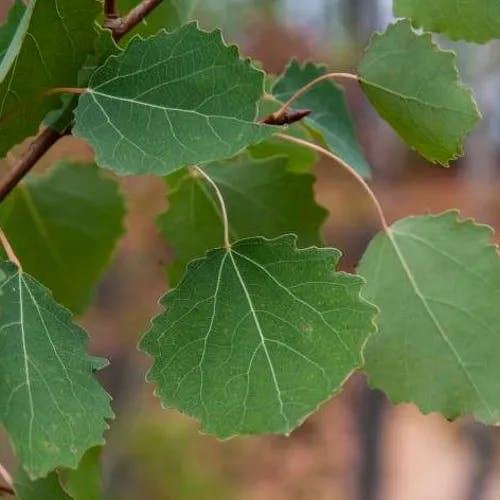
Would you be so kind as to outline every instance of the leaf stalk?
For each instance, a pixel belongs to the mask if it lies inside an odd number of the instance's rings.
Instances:
[[[333,153],[318,145],[305,140],[290,136],[286,134],[277,133],[275,136],[283,140],[300,145],[315,151],[328,158],[333,160],[345,170],[360,184],[371,200],[379,219],[382,228],[385,233],[389,234],[389,226],[387,222],[381,205],[373,191],[367,183],[349,164]]]
[[[224,245],[227,250],[231,248],[229,233],[229,221],[226,207],[224,199],[222,194],[217,185],[210,176],[199,167],[195,166],[194,168],[195,172],[202,176],[215,192],[217,196],[220,205],[223,222],[224,230]]]
[[[313,87],[322,81],[329,79],[345,79],[359,81],[358,75],[347,73],[330,72],[320,76],[311,81],[302,87],[298,90],[282,105],[280,109],[273,113],[275,120],[279,122],[283,115],[285,115],[292,103],[301,97]]]

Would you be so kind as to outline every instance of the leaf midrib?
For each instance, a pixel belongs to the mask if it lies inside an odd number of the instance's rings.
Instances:
[[[224,115],[204,114],[194,110],[185,108],[176,108],[168,106],[161,106],[156,104],[113,95],[99,92],[93,89],[89,89],[88,94],[90,94],[97,103],[96,95],[106,99],[119,101],[128,103],[135,106],[142,106],[160,110],[167,113],[170,112],[175,112],[193,114],[203,118],[204,120],[217,119],[221,119],[235,121],[239,123],[250,124],[257,126],[259,126],[259,124],[255,122],[241,119],[237,117]]]
[[[441,105],[425,101],[417,97],[404,94],[359,76],[359,81],[364,84],[403,100],[406,101],[411,101],[426,107],[429,107],[438,110],[442,110],[447,111],[472,118],[477,118],[476,113],[469,113],[462,110],[456,109],[443,105]]]

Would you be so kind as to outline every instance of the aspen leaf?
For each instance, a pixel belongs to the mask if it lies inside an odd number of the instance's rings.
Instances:
[[[27,274],[19,270],[12,263],[1,261],[0,266],[0,421],[5,428],[24,469],[33,480],[44,476],[56,467],[76,468],[86,450],[103,442],[102,434],[107,427],[106,420],[113,416],[109,402],[110,398],[97,382],[94,374],[95,368],[101,364],[85,352],[87,337],[84,331],[71,321],[70,313],[54,301],[48,290]]]
[[[94,48],[95,36],[94,21],[101,7],[97,0],[32,0],[27,7],[8,48],[0,64],[0,157],[2,157],[15,145],[37,132],[42,121],[49,112],[60,107],[60,97],[56,95],[44,96],[44,92],[55,87],[76,87],[78,83],[78,71]]]
[[[263,92],[263,74],[246,61],[240,59],[236,48],[225,45],[218,30],[210,33],[199,30],[194,22],[171,33],[162,32],[148,39],[134,38],[120,55],[111,57],[91,76],[88,92],[81,96],[75,114],[76,123],[73,133],[88,141],[95,151],[97,163],[112,169],[121,174],[167,174],[186,166],[230,157],[249,145],[270,136],[276,128],[256,123],[257,102]]]
[[[484,43],[495,38],[500,38],[500,2],[495,0],[394,0],[394,15],[411,19],[414,26],[443,34],[454,40],[465,40],[480,43]]]
[[[114,180],[102,178],[102,172],[93,164],[82,164],[61,162],[47,174],[40,176],[30,176],[18,186],[0,206],[0,225],[7,235],[23,265],[24,269],[50,288],[56,299],[74,312],[81,312],[88,302],[94,287],[109,262],[117,241],[123,232],[124,203]]]
[[[361,349],[368,335],[372,332],[375,308],[361,299],[359,293],[362,282],[359,277],[334,271],[341,253],[334,249],[319,248],[297,249],[294,235],[286,235],[273,240],[258,237],[237,242],[229,249],[212,250],[202,259],[192,262],[179,286],[164,297],[162,303],[166,310],[153,321],[153,326],[141,341],[141,348],[154,358],[154,364],[147,378],[158,385],[158,394],[165,406],[173,407],[200,420],[205,431],[224,438],[239,434],[274,433],[289,433],[324,401],[339,391],[349,374],[361,365]]]
[[[369,340],[365,351],[366,369],[371,384],[384,390],[394,402],[415,402],[423,412],[437,411],[451,419],[471,413],[483,422],[490,424],[498,423],[500,418],[500,394],[497,383],[500,373],[498,354],[500,347],[500,262],[496,247],[490,244],[492,230],[486,226],[478,226],[470,220],[460,221],[456,212],[447,212],[440,215],[409,217],[393,224],[387,234],[381,233],[371,242],[363,257],[358,271],[367,280],[362,295],[380,308],[377,320],[379,331]]]
[[[463,154],[462,140],[473,128],[481,116],[469,90],[459,82],[454,52],[440,50],[433,42],[429,33],[418,35],[411,28],[410,22],[405,20],[389,26],[385,32],[375,34],[359,66],[360,83],[369,100],[378,112],[410,146],[430,161],[444,165]]]

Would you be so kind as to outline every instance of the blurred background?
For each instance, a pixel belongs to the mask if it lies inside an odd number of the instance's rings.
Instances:
[[[158,312],[157,299],[168,289],[163,268],[172,253],[155,228],[154,217],[166,208],[165,186],[160,179],[131,177],[119,179],[128,204],[127,233],[121,240],[112,266],[105,276],[89,310],[79,321],[89,330],[91,353],[110,358],[111,366],[101,373],[102,382],[113,396],[116,419],[108,432],[103,461],[104,498],[122,500],[189,500],[193,499],[278,500],[500,500],[500,431],[479,425],[467,418],[451,423],[437,414],[423,415],[412,405],[392,406],[380,392],[368,389],[361,374],[350,378],[342,395],[327,403],[289,437],[252,437],[223,442],[200,434],[196,423],[174,411],[163,411],[143,378],[151,362],[135,349],[139,334],[147,330],[150,318]],[[471,216],[500,230],[500,84],[500,44],[495,42],[484,46],[448,42],[437,37],[440,44],[457,51],[462,77],[474,90],[484,119],[466,142],[466,156],[447,169],[428,163],[407,148],[370,107],[353,82],[345,88],[364,152],[373,170],[373,185],[390,221],[409,215],[459,208],[464,216]],[[227,40],[239,44],[243,53],[259,61],[267,71],[279,73],[290,58],[323,62],[332,70],[354,71],[372,31],[383,29],[392,19],[390,0],[202,0],[195,14],[203,28],[221,27]],[[377,227],[370,203],[356,185],[332,164],[321,162],[316,167],[318,201],[331,212],[324,231],[325,242],[344,251],[343,268],[351,272]],[[40,170],[62,157],[87,160],[93,155],[83,143],[67,137],[41,161]],[[0,462],[16,468],[4,435],[0,435]],[[0,20],[12,2],[0,0]]]

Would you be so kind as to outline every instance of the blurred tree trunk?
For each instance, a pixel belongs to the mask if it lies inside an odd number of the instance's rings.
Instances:
[[[351,40],[363,46],[367,43],[370,35],[379,24],[379,4],[378,0],[342,0],[345,24],[350,34]]]

